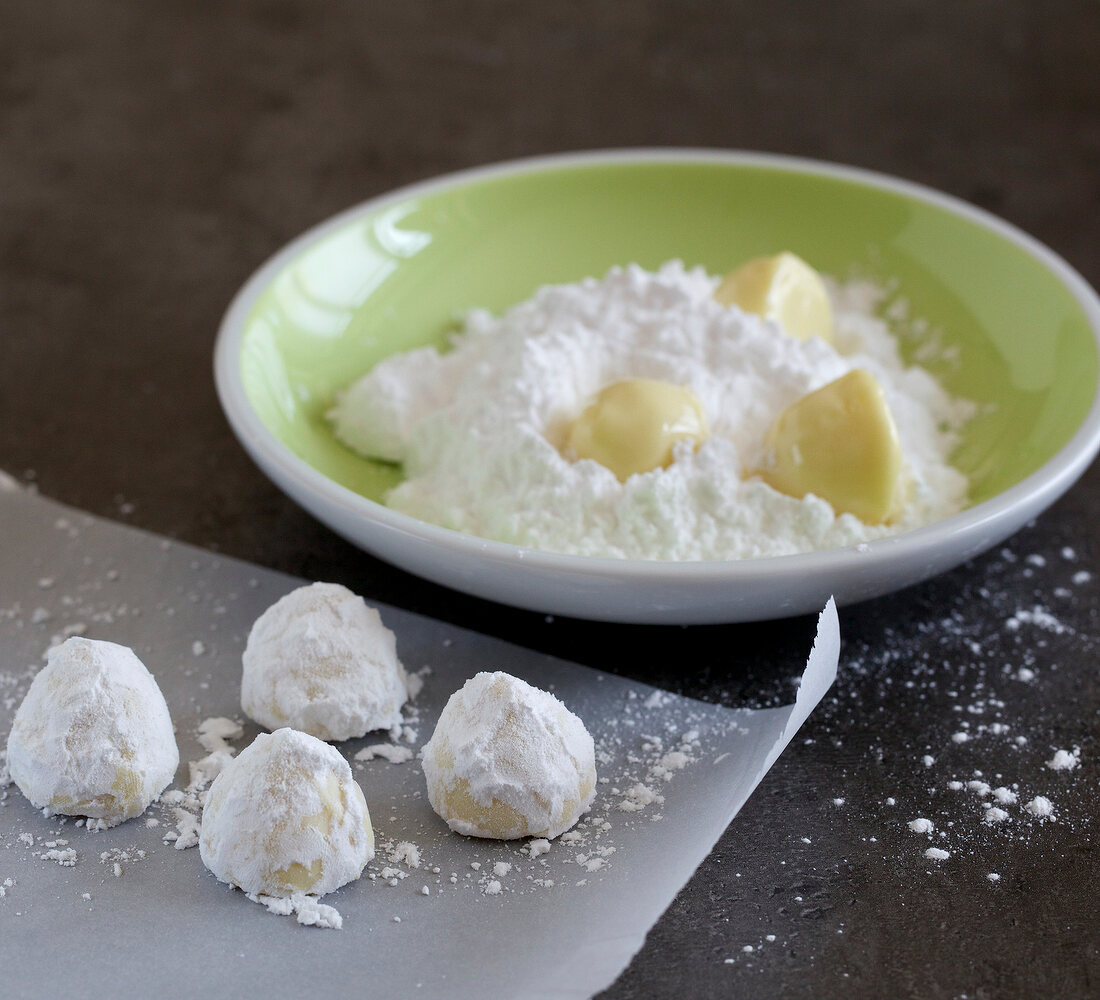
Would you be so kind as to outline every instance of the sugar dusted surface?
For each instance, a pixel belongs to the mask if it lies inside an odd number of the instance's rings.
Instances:
[[[447,355],[425,348],[386,359],[339,396],[331,414],[337,436],[362,454],[404,463],[406,478],[387,498],[389,506],[415,517],[475,535],[563,553],[660,560],[712,560],[772,556],[854,545],[941,519],[965,505],[966,479],[946,462],[960,426],[972,413],[972,405],[951,399],[922,368],[905,368],[887,324],[873,315],[882,295],[863,283],[834,288],[838,351],[816,338],[803,342],[787,336],[774,323],[716,303],[711,296],[717,279],[672,261],[653,274],[632,265],[573,285],[549,286],[500,317],[474,311]],[[868,369],[882,384],[898,427],[910,485],[907,505],[891,525],[867,525],[812,495],[798,500],[778,493],[756,476],[766,430],[786,405],[857,367]],[[567,426],[603,386],[627,378],[652,378],[688,386],[701,401],[712,435],[694,452],[682,446],[672,466],[620,481],[595,461],[570,462],[561,452]]]

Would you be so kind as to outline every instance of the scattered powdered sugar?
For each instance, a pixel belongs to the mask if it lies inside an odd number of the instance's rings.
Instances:
[[[301,893],[295,893],[288,897],[275,897],[260,893],[247,893],[248,899],[261,904],[271,913],[282,916],[294,915],[299,924],[337,930],[342,929],[343,921],[339,912],[333,907],[327,904],[320,903],[317,896]]]
[[[590,811],[581,817],[577,824],[554,841],[544,837],[513,841],[466,841],[471,846],[485,844],[484,859],[465,862],[465,872],[447,871],[432,856],[435,851],[449,853],[453,843],[438,840],[439,830],[432,831],[428,841],[414,844],[380,838],[376,849],[385,862],[368,865],[367,879],[377,885],[416,896],[424,896],[424,873],[436,876],[427,886],[431,895],[443,895],[452,891],[475,890],[479,895],[503,899],[519,893],[586,891],[612,869],[619,847],[617,839],[624,829],[663,820],[658,808],[676,779],[698,761],[729,757],[711,748],[730,736],[720,727],[703,735],[693,714],[675,716],[667,710],[674,700],[669,697],[639,697],[631,689],[596,746],[596,757],[602,775]],[[622,802],[633,802],[638,808],[621,809]],[[410,882],[411,871],[417,870],[421,877]],[[568,877],[571,869],[583,877]]]
[[[866,286],[833,289],[837,350],[816,337],[804,342],[786,335],[774,322],[718,304],[712,296],[718,279],[673,260],[652,274],[634,265],[613,269],[602,279],[544,288],[499,318],[475,310],[446,355],[428,347],[388,358],[340,395],[330,415],[341,440],[365,455],[403,463],[406,479],[387,496],[389,506],[420,519],[483,537],[564,553],[664,560],[734,559],[778,555],[851,545],[935,521],[956,512],[965,504],[966,479],[946,462],[960,427],[974,407],[950,398],[925,370],[903,366],[894,337],[873,312],[878,301]],[[868,370],[882,384],[898,428],[910,486],[906,507],[890,525],[867,525],[812,495],[799,499],[779,494],[758,477],[741,473],[760,467],[767,428],[790,403],[857,368]],[[602,388],[619,380],[644,377],[688,386],[702,403],[711,435],[696,451],[682,444],[671,466],[618,481],[610,470],[592,460],[570,461],[561,453],[569,424]]]
[[[905,806],[908,817],[888,812],[880,802],[862,802],[857,815],[878,810],[886,827],[881,838],[861,837],[868,844],[885,846],[884,864],[897,864],[885,844],[895,842],[898,858],[922,857],[904,837],[891,837],[890,827],[930,837],[933,849],[949,853],[951,879],[965,877],[967,866],[977,864],[985,886],[1009,877],[1001,866],[1029,845],[1041,850],[1056,822],[1060,841],[1071,844],[1090,835],[1091,807],[1087,803],[1095,777],[1089,747],[1065,739],[1075,717],[1065,711],[1066,698],[1079,698],[1080,683],[1063,664],[1092,662],[1096,654],[1096,637],[1075,624],[1087,600],[1073,588],[1088,583],[1072,565],[1076,551],[1053,558],[1032,558],[1008,546],[967,567],[968,575],[940,589],[950,597],[945,605],[931,598],[910,615],[861,636],[850,636],[835,692],[817,710],[817,725],[838,748],[867,739],[867,765],[882,768],[887,746],[897,784],[887,803]],[[885,705],[898,731],[911,734],[912,743],[881,731]],[[1022,580],[1035,596],[1027,604],[1018,598]]]
[[[168,831],[163,836],[164,843],[174,843],[175,849],[182,850],[198,846],[201,827],[201,815],[207,787],[222,771],[232,759],[236,751],[229,741],[239,739],[243,734],[243,728],[234,720],[223,717],[212,717],[204,720],[198,726],[197,737],[202,747],[208,751],[207,755],[189,763],[189,782],[184,790],[171,789],[161,795],[160,803],[170,809],[177,829]]]
[[[47,847],[49,848],[38,855],[41,859],[46,860],[53,861],[63,867],[72,867],[76,865],[78,860],[77,853],[74,848],[61,846]],[[63,845],[66,841],[58,842]]]
[[[231,744],[243,736],[243,729],[241,725],[232,719],[224,717],[210,717],[200,723],[197,730],[197,738],[201,746],[211,755],[224,754],[231,757],[235,751]],[[192,769],[197,765],[191,764]]]
[[[1075,747],[1071,750],[1060,749],[1056,751],[1051,759],[1046,762],[1046,766],[1050,769],[1058,771],[1068,770],[1072,770],[1080,766],[1080,749]]]
[[[1037,605],[1028,610],[1022,609],[1006,620],[1005,627],[1012,631],[1018,631],[1022,625],[1031,624],[1056,634],[1062,634],[1070,630],[1065,625],[1045,608]]]
[[[411,842],[406,841],[402,841],[395,846],[388,854],[392,862],[399,864],[405,864],[409,867],[414,868],[419,868],[421,864],[421,860],[419,848]]]
[[[354,757],[355,761],[367,761],[377,758],[382,758],[394,764],[404,763],[412,759],[415,755],[412,748],[391,743],[380,743],[368,746],[355,753]]]
[[[1044,796],[1036,796],[1023,807],[1034,816],[1042,820],[1054,818],[1054,809],[1050,800]]]
[[[119,878],[123,875],[124,871],[123,865],[145,861],[148,856],[146,851],[135,847],[129,848],[114,848],[100,853],[99,858],[100,863],[109,867],[114,877]]]

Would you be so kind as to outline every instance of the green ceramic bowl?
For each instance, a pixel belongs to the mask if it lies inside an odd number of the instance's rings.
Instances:
[[[1048,249],[1009,225],[971,206],[919,186],[862,171],[793,159],[744,153],[664,150],[591,153],[528,160],[452,175],[367,202],[312,229],[270,260],[246,284],[225,316],[216,350],[216,375],[222,404],[241,442],[276,483],[321,520],[371,553],[438,582],[493,599],[544,611],[619,621],[713,622],[766,618],[819,610],[831,593],[842,603],[882,594],[949,568],[1000,541],[1062,494],[1083,471],[1100,446],[1100,301],[1079,275]],[[632,261],[651,269],[674,256],[719,274],[746,258],[791,249],[834,277],[866,276],[895,287],[926,327],[902,336],[903,350],[933,371],[953,392],[982,404],[952,460],[971,480],[971,508],[938,524],[854,549],[740,562],[660,563],[562,556],[479,539],[419,522],[382,506],[386,491],[400,480],[400,468],[363,459],[336,441],[324,416],[336,392],[390,353],[425,344],[444,345],[459,316],[474,306],[500,311],[548,283],[574,281]]]

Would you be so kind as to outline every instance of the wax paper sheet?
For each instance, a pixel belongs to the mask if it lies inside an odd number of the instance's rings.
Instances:
[[[364,747],[393,741],[384,732],[340,744],[365,792],[378,838],[378,854],[361,879],[322,899],[342,916],[342,930],[324,929],[270,913],[206,872],[197,849],[176,850],[180,816],[166,801],[112,830],[95,832],[33,809],[13,783],[0,790],[0,991],[5,997],[170,995],[300,997],[320,988],[323,995],[464,998],[580,998],[611,984],[835,678],[840,643],[835,608],[827,606],[794,705],[767,710],[734,710],[690,700],[383,605],[379,608],[408,670],[424,683],[396,743],[414,752],[429,738],[445,699],[478,670],[505,670],[553,692],[583,719],[596,741],[600,782],[594,807],[579,826],[540,855],[525,843],[467,839],[450,832],[429,807],[419,761],[355,760]],[[200,723],[215,716],[242,722],[241,749],[260,731],[239,712],[240,656],[251,624],[264,609],[302,581],[86,515],[28,493],[0,474],[0,748],[5,746],[13,715],[48,647],[73,633],[130,645],[157,678],[175,723],[182,762],[173,789],[189,784],[189,763],[207,755],[198,738]]]

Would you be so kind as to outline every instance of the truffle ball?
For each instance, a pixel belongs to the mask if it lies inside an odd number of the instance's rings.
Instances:
[[[307,733],[285,728],[260,736],[225,767],[211,785],[203,815],[199,849],[204,864],[220,880],[249,892],[284,897],[297,893],[326,894],[357,878],[374,854],[374,838],[365,798],[344,757],[332,747]]]
[[[552,695],[504,672],[481,672],[451,696],[422,755],[430,804],[452,829],[465,835],[489,838],[556,837],[573,826],[593,801],[596,781],[593,741],[581,720]]]
[[[12,779],[34,806],[56,813],[90,817],[109,827],[140,814],[172,780],[180,760],[168,708],[155,679],[131,649],[111,642],[73,637],[50,650],[46,666],[36,675],[15,715],[7,746],[8,768]]]
[[[401,708],[407,699],[406,675],[396,653],[395,635],[383,625],[379,613],[346,588],[338,584],[316,583],[293,590],[265,611],[253,624],[244,653],[241,698],[243,710],[258,723],[272,730],[288,726],[330,742],[359,737],[373,730],[389,728],[401,722]]]

